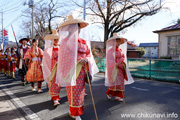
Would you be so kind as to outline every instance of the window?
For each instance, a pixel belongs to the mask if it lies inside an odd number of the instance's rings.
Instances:
[[[168,38],[168,55],[173,56],[179,56],[180,54],[180,36],[171,36],[169,37]]]
[[[178,36],[178,43],[180,46],[180,36]]]

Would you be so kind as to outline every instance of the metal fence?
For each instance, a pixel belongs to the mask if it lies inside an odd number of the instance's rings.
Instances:
[[[137,77],[149,78],[154,79],[165,81],[178,82],[179,84],[180,80],[180,60],[176,60],[154,59],[143,59],[129,58],[128,61],[129,68],[132,75],[132,76]],[[99,69],[101,72],[105,72],[105,66],[106,62],[105,58],[95,58]]]

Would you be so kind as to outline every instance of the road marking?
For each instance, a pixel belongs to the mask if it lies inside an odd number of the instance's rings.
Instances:
[[[41,118],[40,118],[29,108],[17,97],[7,88],[5,87],[6,86],[0,83],[0,87],[3,89],[1,90],[5,92],[4,93],[8,95],[11,99],[10,101],[17,107],[22,109],[26,114],[26,117],[30,119],[31,120],[41,120]]]
[[[136,87],[132,87],[130,88],[136,89],[142,91],[149,91],[149,89],[138,88]]]

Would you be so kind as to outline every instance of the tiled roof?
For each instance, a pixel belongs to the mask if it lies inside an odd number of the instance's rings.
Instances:
[[[94,48],[94,47],[97,48],[104,49],[104,42],[96,41],[91,41],[91,47]],[[135,50],[137,49],[129,45],[127,45],[127,49],[130,50]]]
[[[155,33],[168,31],[175,30],[180,30],[180,23],[173,25],[162,29],[160,30],[152,31]]]
[[[140,43],[139,47],[158,47],[158,43]]]

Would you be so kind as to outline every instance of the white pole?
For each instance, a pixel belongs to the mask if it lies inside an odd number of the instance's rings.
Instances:
[[[29,0],[29,8],[32,8],[32,26],[31,39],[34,39],[34,13],[33,15],[34,11],[34,0]]]
[[[86,18],[86,0],[84,0],[84,16],[83,17],[85,21]]]
[[[34,11],[34,4],[32,7],[32,37],[30,38],[34,39],[34,13],[33,15]]]
[[[2,46],[3,44],[2,48],[4,51],[4,35],[3,22],[3,9],[2,11]]]

